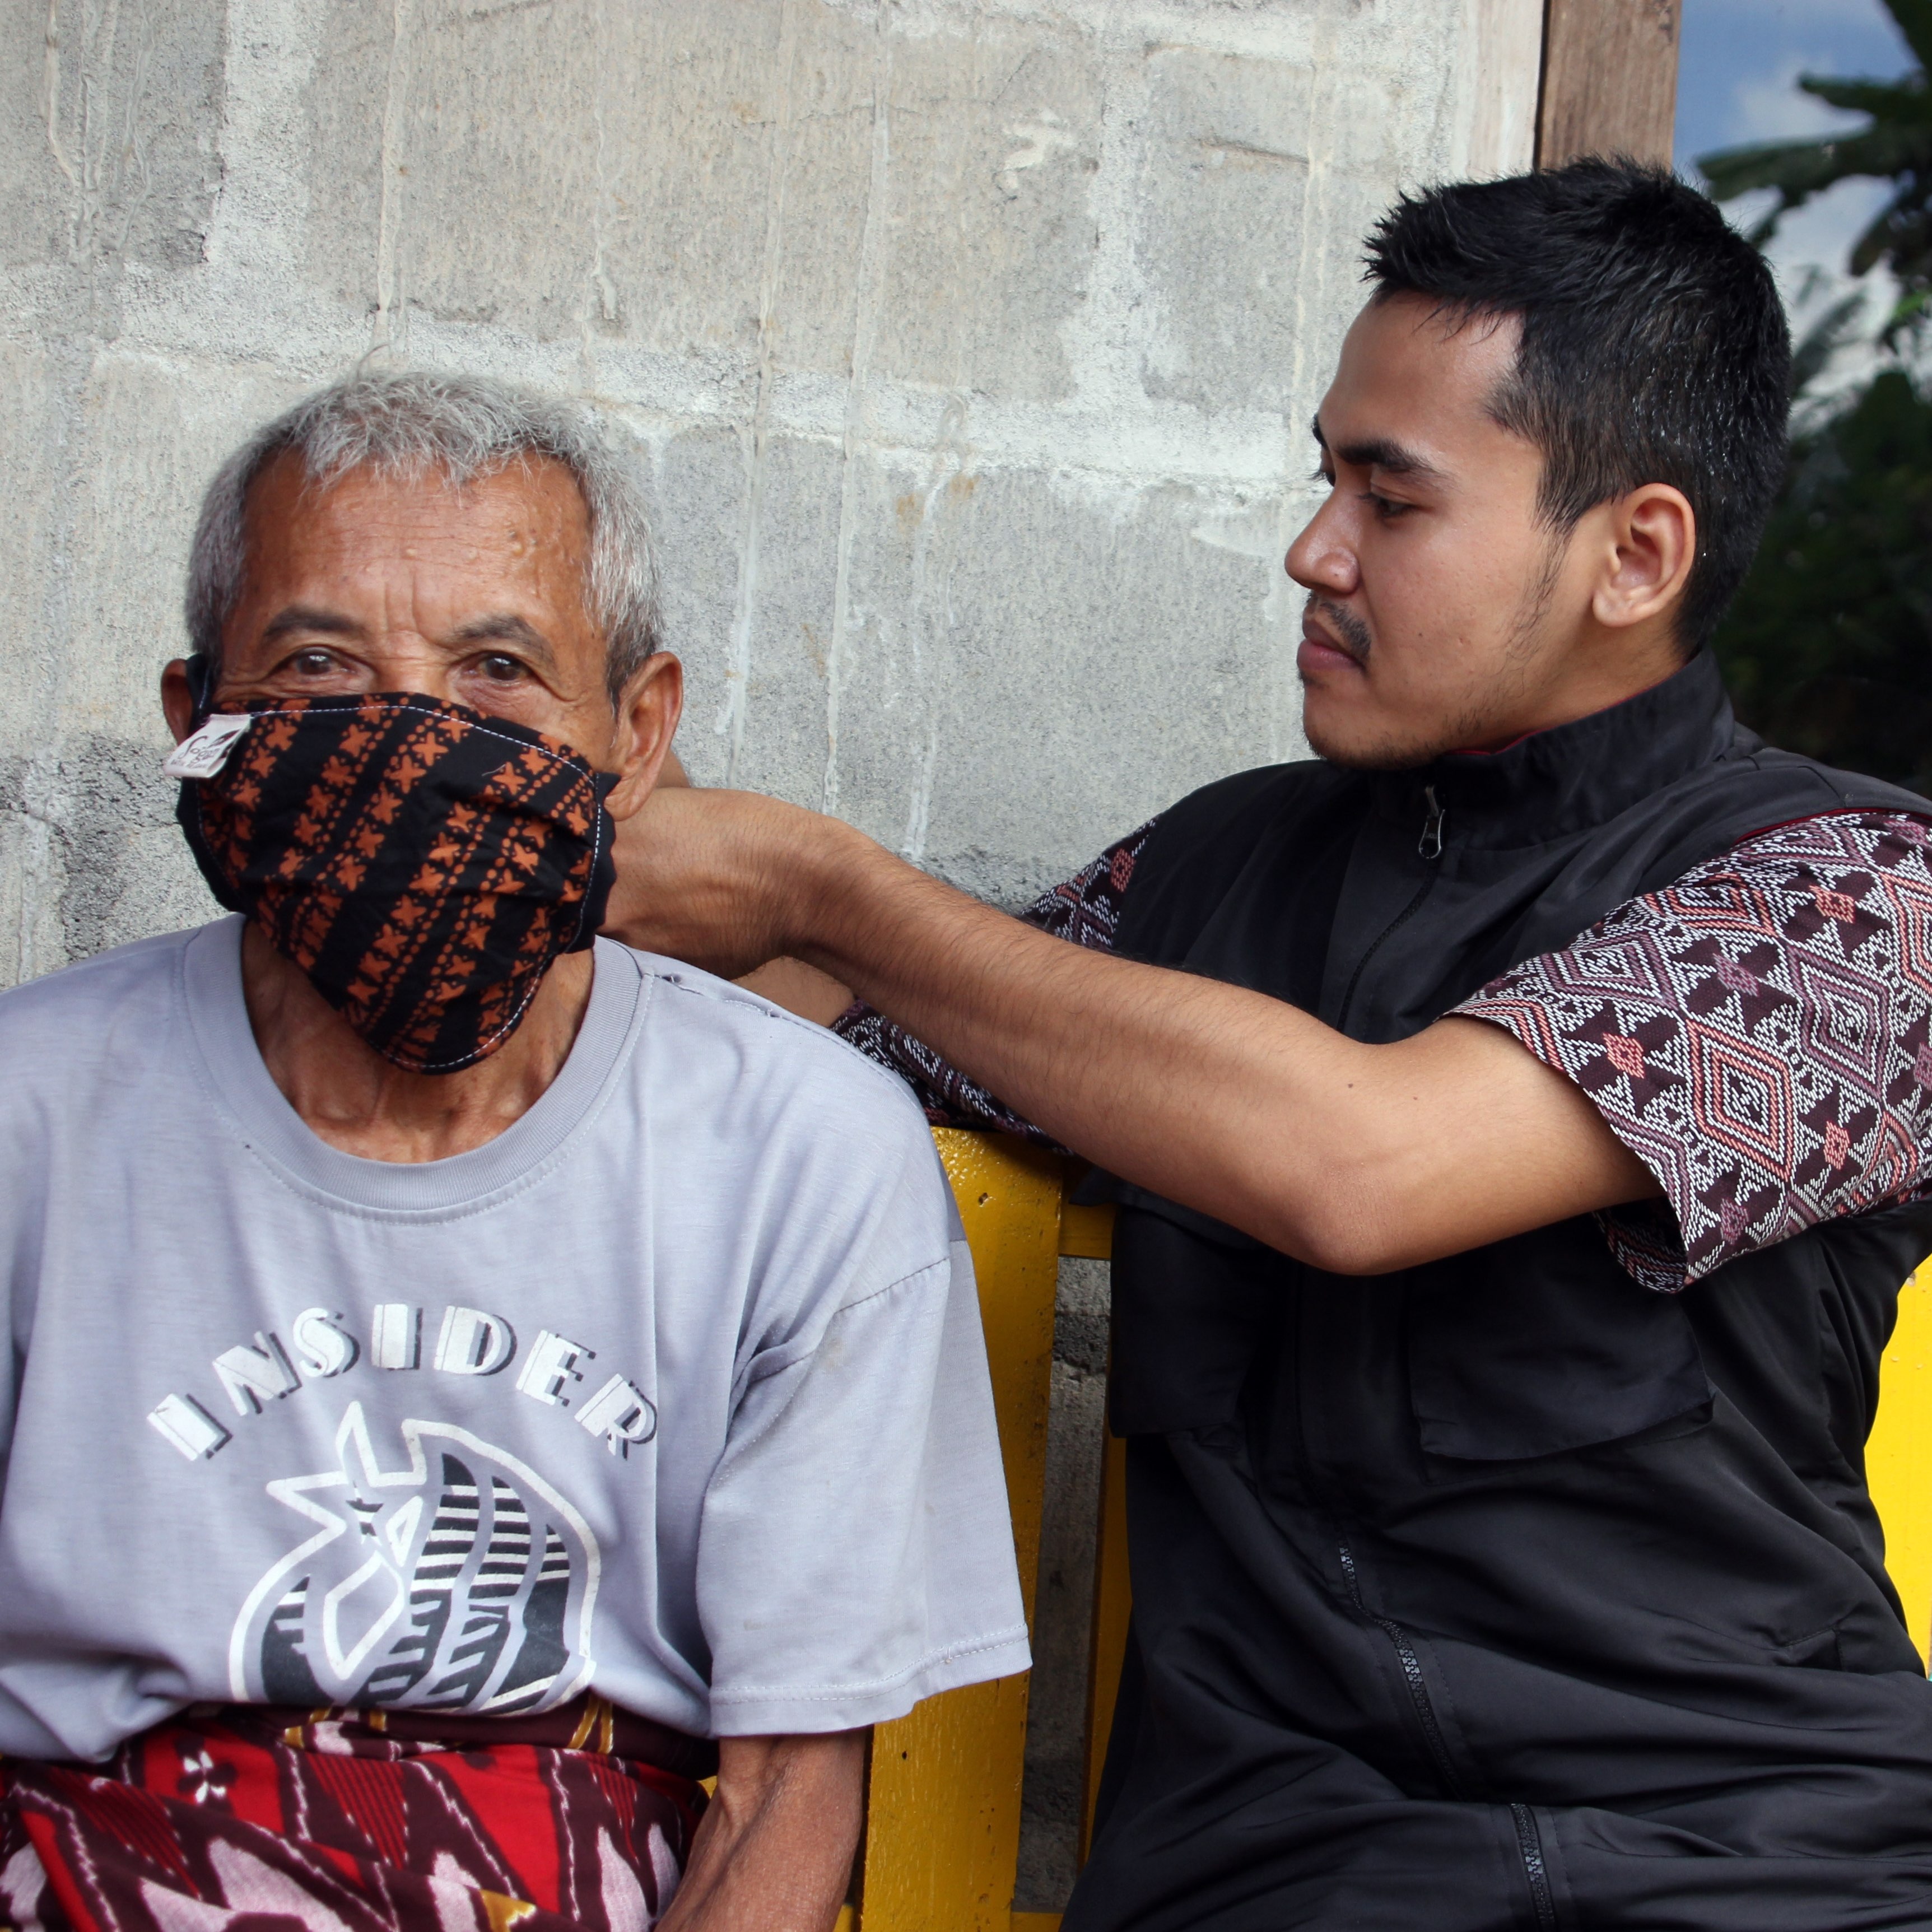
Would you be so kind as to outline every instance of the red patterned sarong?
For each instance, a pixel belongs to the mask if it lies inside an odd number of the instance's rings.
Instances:
[[[672,1898],[702,1808],[706,1747],[586,1698],[544,1717],[496,1721],[408,1713],[200,1706],[137,1737],[102,1767],[9,1760],[0,1766],[0,1927],[9,1932],[649,1932]]]

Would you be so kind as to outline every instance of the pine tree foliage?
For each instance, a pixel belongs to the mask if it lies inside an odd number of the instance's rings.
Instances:
[[[1883,369],[1860,392],[1832,401],[1805,397],[1855,323],[1864,298],[1856,292],[1838,303],[1796,347],[1793,375],[1797,408],[1790,472],[1751,572],[1720,628],[1715,645],[1742,718],[1774,743],[1932,794],[1932,400],[1902,364]],[[1864,113],[1866,126],[1821,139],[1756,144],[1700,158],[1698,165],[1718,200],[1770,188],[1779,198],[1754,238],[1768,242],[1780,216],[1840,181],[1861,176],[1887,180],[1892,193],[1850,252],[1852,272],[1888,268],[1899,291],[1880,340],[1898,351],[1923,340],[1932,299],[1932,0],[1885,0],[1919,66],[1896,81],[1802,78],[1801,88],[1829,105]]]
[[[1720,628],[1715,644],[1740,716],[1773,743],[1932,794],[1932,405],[1900,369],[1882,371],[1856,400],[1795,439],[1790,477],[1750,575]]]
[[[1820,138],[1750,144],[1702,156],[1696,162],[1715,197],[1724,201],[1756,190],[1774,189],[1780,197],[1756,236],[1767,241],[1782,215],[1842,180],[1859,177],[1886,179],[1894,186],[1891,198],[1852,248],[1849,266],[1857,274],[1882,265],[1899,284],[1898,301],[1883,331],[1888,341],[1921,325],[1932,302],[1932,92],[1927,79],[1932,66],[1932,0],[1884,0],[1919,66],[1901,78],[1888,81],[1803,76],[1797,83],[1802,91],[1830,106],[1868,116],[1865,127]]]

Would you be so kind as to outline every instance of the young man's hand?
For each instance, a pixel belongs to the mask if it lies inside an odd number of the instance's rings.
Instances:
[[[670,802],[647,804],[643,824],[628,820],[617,828],[617,878],[604,930],[638,947],[688,959],[734,979],[759,995],[819,1024],[829,1025],[852,1003],[850,988],[801,959],[762,952],[782,913],[778,903],[760,908],[756,900],[760,880],[784,879],[785,842],[811,839],[821,828],[836,836],[834,822],[783,807],[766,812],[775,802],[744,793],[694,790],[680,761],[668,754],[658,780],[658,790],[678,794]],[[723,930],[703,916],[706,907],[724,915]]]
[[[640,811],[619,826],[616,848],[616,876],[603,929],[637,948],[680,958],[725,977],[738,977],[791,950],[790,934],[806,924],[812,872],[844,841],[871,844],[838,821],[752,793],[686,787],[659,788]]]

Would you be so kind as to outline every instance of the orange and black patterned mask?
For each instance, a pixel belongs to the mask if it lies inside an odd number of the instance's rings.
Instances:
[[[184,776],[177,814],[206,880],[224,906],[246,915],[376,1052],[412,1072],[448,1073],[482,1060],[509,1040],[554,958],[592,944],[611,884],[611,826],[602,802],[616,778],[595,770],[566,745],[526,728],[424,695],[396,694],[254,702],[235,708],[224,728],[238,734],[222,748],[223,716],[206,721],[170,762]]]

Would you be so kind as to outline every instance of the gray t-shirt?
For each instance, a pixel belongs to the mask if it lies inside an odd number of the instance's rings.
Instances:
[[[557,1704],[585,1688],[682,1730],[730,1736],[833,1730],[888,1718],[937,1690],[1024,1669],[1025,1634],[971,1270],[950,1193],[920,1113],[900,1083],[824,1032],[694,970],[599,941],[586,1016],[566,1066],[535,1106],[495,1141],[458,1157],[412,1166],[354,1158],[314,1136],[274,1087],[252,1039],[235,920],[121,949],[0,997],[0,1239],[12,1348],[0,1377],[0,1754],[94,1758],[190,1702],[354,1702],[504,1714]]]

